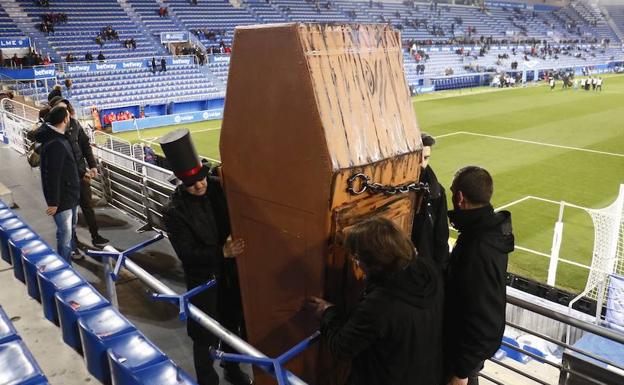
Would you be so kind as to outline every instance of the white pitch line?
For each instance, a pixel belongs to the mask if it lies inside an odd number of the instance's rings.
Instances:
[[[561,203],[561,201],[557,201],[545,198],[543,198],[535,196],[530,196],[531,199],[533,199],[558,205],[562,204]],[[589,208],[577,205],[567,202],[563,201],[564,205],[567,206],[574,208],[585,210],[589,210],[592,208]]]
[[[195,133],[211,131],[219,130],[222,128],[218,127],[220,128],[210,128],[199,130],[197,130],[191,131],[191,134]]]
[[[494,211],[498,211],[503,209],[514,205],[524,201],[533,198],[530,196],[526,196],[522,198],[504,205],[494,209],[496,210]]]
[[[458,131],[460,132],[454,132],[440,135],[433,137],[436,139],[451,136],[464,133],[465,132]]]
[[[514,141],[523,143],[532,144],[551,147],[592,153],[603,155],[606,155],[620,157],[624,157],[624,154],[608,152],[596,150],[574,147],[534,141],[520,139],[500,136],[482,134],[462,131],[457,133],[462,133],[468,135],[478,136],[490,138],[494,139]]]
[[[520,250],[541,256],[551,259],[551,255],[541,252],[524,247],[516,245],[515,244],[515,249]],[[591,271],[591,267],[581,264],[577,262],[561,258],[559,258],[558,261],[578,267],[583,268]]]

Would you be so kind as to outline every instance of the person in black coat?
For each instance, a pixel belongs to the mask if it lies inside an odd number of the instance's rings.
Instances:
[[[70,122],[66,130],[65,135],[69,139],[77,166],[80,179],[80,199],[79,204],[90,232],[93,246],[101,247],[110,241],[99,234],[99,229],[92,203],[91,179],[97,176],[97,164],[94,157],[89,139],[79,121],[74,118],[75,114],[73,107],[69,101],[60,97],[55,97],[49,101],[49,107],[61,106],[66,108],[70,114]],[[35,131],[34,136],[38,136]]]
[[[40,154],[41,177],[43,192],[47,205],[46,214],[53,216],[57,229],[57,249],[60,256],[70,263],[77,218],[76,211],[80,192],[78,171],[70,143],[65,135],[65,131],[70,121],[69,113],[65,107],[59,106],[51,109],[46,117],[46,121],[36,135],[37,140],[42,143]]]
[[[450,257],[448,241],[449,235],[449,231],[447,219],[447,203],[445,189],[439,182],[433,170],[429,164],[429,160],[431,155],[431,148],[435,143],[435,139],[424,132],[421,136],[423,144],[423,160],[421,164],[421,171],[420,182],[427,183],[429,187],[429,193],[423,197],[419,210],[414,218],[411,238],[417,249],[419,256],[432,259],[443,273],[445,271]]]
[[[429,259],[418,257],[411,241],[388,219],[378,217],[356,224],[348,233],[345,242],[346,252],[366,274],[367,286],[360,301],[348,316],[338,308],[317,297],[309,298],[308,304],[321,320],[321,331],[324,341],[334,357],[340,360],[351,360],[351,370],[347,383],[353,385],[434,385],[439,383],[442,370],[442,344],[443,286],[439,271]]]
[[[506,289],[506,274],[509,254],[514,248],[514,240],[511,223],[511,214],[507,211],[495,212],[490,202],[493,191],[493,183],[490,174],[484,169],[474,166],[468,166],[457,171],[451,186],[454,209],[448,213],[451,224],[460,232],[452,252],[446,280],[445,321],[445,373],[446,383],[453,385],[478,384],[478,372],[482,369],[484,361],[492,356],[500,346],[505,327]]]
[[[57,84],[58,85],[55,85],[53,89],[48,95],[48,101],[52,100],[55,97],[62,97],[62,89],[61,85]]]
[[[161,58],[161,70],[162,72],[166,72],[167,69],[166,66],[167,63],[165,58]]]
[[[173,193],[167,206],[164,211],[164,223],[171,243],[182,264],[188,291],[215,278],[218,286],[209,289],[190,299],[192,303],[234,333],[239,333],[243,327],[243,316],[235,257],[243,252],[245,243],[241,240],[232,240],[230,236],[230,225],[226,199],[218,178],[208,175],[208,168],[199,162],[187,129],[173,131],[161,138],[160,144],[175,174],[182,182]],[[210,356],[210,347],[217,347],[219,340],[189,317],[188,326],[188,333],[193,341],[194,360],[198,383],[202,385],[219,385],[219,379]],[[225,379],[234,385],[253,384],[252,380],[244,373],[236,363],[227,362],[223,363]],[[224,350],[232,352],[231,348],[225,346]]]

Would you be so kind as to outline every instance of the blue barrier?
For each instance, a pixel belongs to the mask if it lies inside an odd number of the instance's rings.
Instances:
[[[320,336],[320,332],[317,331],[278,357],[273,359],[271,358],[261,358],[238,354],[225,353],[222,351],[214,349],[211,350],[211,354],[214,359],[219,359],[223,361],[228,361],[232,362],[245,363],[256,365],[275,376],[279,385],[288,385],[289,383],[286,379],[286,374],[284,366],[288,361],[305,350],[315,342]]]
[[[37,66],[30,68],[17,69],[5,68],[0,68],[0,74],[15,80],[34,80],[56,78],[56,67],[53,65],[47,65],[45,66]]]
[[[112,129],[114,133],[128,131],[173,125],[197,122],[208,120],[218,120],[223,118],[223,108],[209,110],[159,116],[137,119],[121,121],[116,121],[112,123]]]

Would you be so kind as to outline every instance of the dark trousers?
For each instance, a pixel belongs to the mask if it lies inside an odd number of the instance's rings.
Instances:
[[[91,235],[92,239],[98,237],[98,228],[94,211],[92,205],[92,194],[90,181],[86,181],[83,177],[80,184],[80,197],[79,204],[84,217]]]
[[[191,299],[191,303],[198,307],[208,315],[216,320],[229,331],[239,335],[244,323],[238,278],[234,261],[227,261],[222,271],[217,274],[217,286],[207,290]],[[219,340],[194,321],[189,318],[188,323],[189,334],[193,341],[193,355],[198,385],[219,385],[219,378],[213,366],[214,362],[210,355],[210,346],[218,348]],[[194,279],[187,276],[187,287],[190,289],[204,283],[209,279]],[[225,362],[221,364],[226,371],[238,369],[238,363]],[[231,347],[222,343],[221,350],[230,353],[236,353]]]

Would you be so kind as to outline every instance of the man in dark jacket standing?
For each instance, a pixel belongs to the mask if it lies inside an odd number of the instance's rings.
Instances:
[[[60,98],[53,98],[50,102],[50,106],[63,106],[70,112],[70,122],[65,133],[70,142],[75,158],[80,178],[80,200],[79,204],[91,235],[92,245],[100,247],[105,245],[110,241],[100,235],[92,202],[91,179],[97,176],[97,164],[94,157],[89,139],[83,128],[78,120],[74,118],[75,112],[72,105],[68,100]]]
[[[452,252],[446,280],[445,318],[445,367],[446,383],[452,385],[478,384],[478,373],[483,367],[483,362],[494,354],[500,346],[505,327],[506,287],[506,274],[509,254],[514,248],[514,238],[512,233],[511,214],[507,211],[494,212],[490,202],[493,192],[493,184],[491,176],[485,169],[474,166],[467,166],[456,172],[451,188],[454,210],[449,211],[450,222],[460,233]]]
[[[430,259],[418,257],[411,240],[388,219],[376,217],[357,224],[349,231],[344,244],[347,253],[365,273],[367,286],[362,298],[348,317],[340,309],[317,297],[310,298],[308,303],[321,320],[321,332],[328,348],[334,357],[340,360],[351,360],[351,370],[347,383],[353,385],[439,385],[442,368],[442,321],[444,290],[439,271]]]
[[[243,253],[244,245],[241,239],[233,241],[230,236],[230,226],[226,200],[218,178],[208,176],[208,168],[200,163],[188,130],[180,129],[169,133],[160,139],[160,144],[176,176],[183,183],[176,188],[164,213],[164,220],[169,239],[184,268],[187,289],[190,290],[216,277],[217,286],[207,290],[191,299],[192,303],[234,333],[239,333],[243,325],[243,316],[235,257]],[[188,333],[193,341],[194,360],[198,383],[202,385],[219,385],[219,378],[214,368],[210,353],[210,347],[217,347],[218,339],[189,318],[188,325]],[[240,369],[239,364],[228,362],[223,364],[226,380],[235,385],[248,385],[254,382]],[[233,351],[228,347],[223,347],[227,351]]]
[[[450,254],[448,242],[449,234],[447,215],[447,204],[445,190],[443,186],[439,183],[437,177],[429,164],[431,153],[431,148],[435,143],[435,139],[424,132],[421,136],[423,144],[423,160],[421,164],[421,171],[420,182],[428,183],[430,193],[423,198],[418,212],[414,218],[411,238],[418,251],[419,256],[432,259],[441,271],[445,271],[448,264]]]
[[[65,135],[65,131],[70,121],[69,113],[65,107],[59,106],[51,109],[46,118],[46,122],[37,136],[38,140],[42,143],[40,164],[43,193],[47,203],[46,214],[53,216],[57,229],[56,235],[58,252],[67,262],[71,264],[71,253],[73,249],[73,241],[77,219],[76,211],[80,192],[78,171],[70,143]]]

